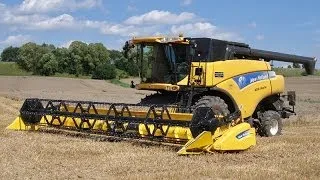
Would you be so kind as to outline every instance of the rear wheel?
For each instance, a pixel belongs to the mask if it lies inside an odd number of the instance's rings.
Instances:
[[[203,96],[193,107],[193,113],[194,115],[199,114],[205,114],[206,117],[209,117],[207,118],[197,118],[197,116],[193,117],[190,125],[190,129],[193,136],[193,137],[197,137],[198,135],[204,131],[214,131],[216,127],[217,128],[218,124],[217,120],[212,115],[216,116],[217,115],[226,116],[230,114],[230,112],[227,105],[224,100],[219,97],[215,96]],[[200,111],[204,111],[204,108],[210,108],[212,112],[208,112],[206,113]]]
[[[259,135],[268,137],[280,135],[282,130],[282,120],[280,114],[276,111],[270,110],[263,112],[260,119],[261,123],[261,127],[259,131]]]

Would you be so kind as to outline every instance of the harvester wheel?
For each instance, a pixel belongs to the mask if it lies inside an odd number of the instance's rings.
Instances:
[[[198,100],[193,107],[195,109],[199,107],[208,107],[212,108],[213,112],[217,115],[221,115],[226,116],[230,114],[230,112],[227,105],[224,100],[219,97],[215,96],[203,96],[202,98]]]
[[[224,100],[219,97],[215,96],[203,96],[193,107],[193,114],[199,114],[199,110],[203,111],[203,108],[210,108],[215,117],[217,115],[220,116],[226,116],[230,114],[230,112],[227,105]],[[201,133],[205,130],[208,131],[213,131],[212,127],[218,126],[216,121],[217,121],[214,117],[210,119],[211,118],[198,118],[194,117],[191,122],[190,129],[193,136],[194,137],[198,136]]]
[[[282,126],[282,120],[280,115],[278,112],[271,110],[270,110],[263,113],[260,119],[261,123],[261,128],[259,132],[259,135],[269,137],[279,135],[281,134]]]
[[[158,93],[150,95],[149,95],[142,99],[141,100],[138,104],[141,105],[170,105],[174,104],[176,99],[176,95],[171,94],[167,94]]]

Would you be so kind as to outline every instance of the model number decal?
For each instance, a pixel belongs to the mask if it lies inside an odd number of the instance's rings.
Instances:
[[[266,86],[262,86],[254,89],[256,90],[254,91],[257,91],[262,90],[268,88]]]
[[[224,77],[224,73],[222,72],[215,72],[215,77],[219,78],[223,78]]]
[[[240,133],[236,136],[237,139],[241,139],[249,135],[250,134],[249,130],[245,130],[247,131],[244,131]]]

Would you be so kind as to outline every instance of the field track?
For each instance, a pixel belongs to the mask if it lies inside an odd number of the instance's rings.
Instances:
[[[298,96],[296,109],[298,115],[285,121],[283,135],[272,138],[257,138],[257,146],[245,152],[228,154],[215,153],[198,156],[177,156],[176,149],[164,146],[152,146],[144,144],[125,142],[102,142],[93,140],[89,138],[78,138],[56,134],[33,132],[15,132],[4,129],[18,114],[19,109],[24,99],[30,97],[65,99],[135,103],[151,92],[142,92],[132,89],[120,87],[103,81],[62,78],[28,77],[10,77],[0,76],[0,164],[1,174],[0,179],[236,179],[320,179],[320,77],[303,77],[286,79],[286,90],[296,90]]]

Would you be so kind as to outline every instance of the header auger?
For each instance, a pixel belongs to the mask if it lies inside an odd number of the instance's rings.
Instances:
[[[126,43],[124,47],[124,54],[136,53],[130,58],[135,57],[139,67],[141,82],[133,86],[139,90],[148,90],[157,92],[143,99],[137,104],[123,104],[85,101],[52,100],[44,99],[26,99],[20,111],[20,116],[7,128],[18,130],[34,130],[48,128],[65,129],[116,137],[160,142],[182,145],[179,154],[197,154],[205,152],[222,151],[239,151],[248,149],[256,144],[256,134],[263,136],[275,136],[281,134],[282,126],[282,119],[294,115],[295,97],[294,90],[284,95],[284,77],[273,72],[268,61],[277,60],[303,64],[308,74],[314,73],[316,59],[312,58],[268,51],[253,49],[247,44],[207,38],[191,38],[177,37],[173,38],[159,37],[146,37],[144,38],[134,38]]]

